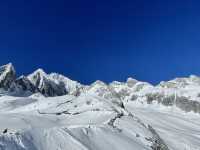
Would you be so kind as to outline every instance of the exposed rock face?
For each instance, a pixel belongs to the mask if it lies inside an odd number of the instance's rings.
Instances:
[[[48,97],[49,96],[59,96],[67,94],[67,92],[65,88],[65,84],[62,82],[56,83],[52,80],[49,77],[42,69],[39,69],[37,70],[32,74],[28,76],[28,78],[33,85],[37,88],[39,89],[39,90],[43,95]]]
[[[62,82],[58,84],[55,83],[50,80],[49,80],[45,78],[44,78],[43,82],[40,88],[40,92],[44,95],[48,97],[49,96],[59,96],[67,94],[67,92],[65,88],[65,86]]]
[[[150,104],[154,101],[165,106],[175,106],[186,112],[190,112],[192,111],[196,113],[200,113],[200,102],[192,100],[189,99],[189,98],[182,96],[176,96],[175,94],[169,95],[165,95],[167,96],[160,94],[162,93],[155,93],[153,94],[147,94],[146,97],[147,103]]]
[[[23,76],[22,76],[18,78],[17,78],[15,82],[15,84],[19,90],[25,91],[29,91],[33,93],[39,92],[40,91],[36,88],[37,87],[33,85],[27,77]]]
[[[57,84],[63,84],[68,94],[75,95],[80,95],[81,92],[83,92],[84,88],[85,87],[76,81],[74,81],[64,76],[57,73],[52,73],[50,74],[49,75],[49,79],[53,81]]]
[[[39,92],[43,94],[43,95],[47,97],[58,96],[69,94],[75,95],[76,96],[80,95],[83,90],[83,86],[79,83],[75,81],[73,81],[64,76],[55,73],[49,74],[47,74],[41,69],[36,70],[35,72],[26,77],[27,76],[22,76],[16,79],[15,69],[14,68],[11,63],[0,67],[0,89],[2,89],[6,91],[11,92],[15,95],[15,94],[19,95],[28,92],[33,94]]]
[[[8,64],[0,67],[0,88],[5,89],[3,90],[8,90],[12,85],[15,80],[16,76],[15,74],[15,70],[11,63]]]

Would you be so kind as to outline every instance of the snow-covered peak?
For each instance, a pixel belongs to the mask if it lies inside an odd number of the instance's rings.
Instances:
[[[139,81],[131,77],[128,77],[127,80],[127,82],[132,81],[138,82]]]
[[[38,87],[40,88],[42,85],[44,81],[44,78],[48,77],[47,76],[45,72],[41,69],[39,69],[35,71],[31,74],[27,76],[28,78],[32,83],[33,84]]]
[[[12,64],[13,63],[9,63],[9,64],[1,66],[0,69],[0,88],[2,88],[8,90],[15,79],[15,70]]]
[[[69,94],[71,94],[76,93],[78,89],[82,88],[83,85],[82,85],[76,81],[74,81],[60,74],[56,73],[51,73],[50,75],[49,73],[49,78],[53,81],[58,84],[62,83],[66,86],[65,87]]]
[[[0,76],[4,76],[8,73],[11,72],[15,73],[15,70],[12,64],[13,63],[8,63],[8,64],[1,66],[0,67]],[[0,79],[2,79],[1,77]]]
[[[37,69],[36,71],[29,75],[28,74],[28,78],[31,82],[33,84],[39,89],[40,89],[41,93],[42,93],[46,96],[55,96],[69,94],[75,94],[75,95],[81,91],[79,90],[83,87],[82,86],[81,84],[66,77],[60,74],[56,73],[52,73],[48,74],[42,69]]]
[[[40,68],[34,71],[34,72],[29,75],[28,76],[29,79],[33,78],[34,76],[47,77],[47,73],[42,69]]]
[[[35,87],[38,88],[41,93],[46,96],[58,96],[67,94],[66,90],[63,84],[58,84],[53,80],[51,79],[49,74],[45,73],[43,69],[37,69],[37,70],[32,73],[33,74],[28,75],[28,78]]]
[[[27,77],[31,82],[32,84],[39,88],[41,88],[42,87],[45,80],[48,79],[48,76],[43,69],[40,68],[38,69],[32,73],[27,76]]]
[[[189,86],[200,86],[200,77],[199,77],[195,75],[191,75],[188,77],[182,77],[176,78],[172,80],[166,81],[161,81],[159,85],[156,87],[169,88],[177,88],[175,89],[185,88]]]
[[[98,96],[100,92],[101,94],[100,95],[104,94],[102,93],[108,91],[109,91],[108,88],[108,86],[106,85],[107,84],[99,80],[96,81],[89,86],[87,87],[87,91],[90,93],[94,94],[95,92]]]
[[[129,77],[126,82],[128,86],[129,87],[133,87],[138,81],[137,80],[130,77]]]
[[[98,80],[94,82],[94,84],[93,82],[91,86],[97,86],[95,85],[103,86],[107,86],[105,85],[107,84],[102,81]]]
[[[8,63],[8,64],[1,66],[8,69],[9,70],[15,70],[12,64],[13,63]]]

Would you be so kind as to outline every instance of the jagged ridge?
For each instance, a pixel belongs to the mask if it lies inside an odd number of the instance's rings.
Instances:
[[[15,69],[11,63],[8,64],[0,67],[0,89],[8,91],[12,94],[16,94],[20,96],[25,95],[29,95],[40,92],[42,94],[47,97],[51,96],[60,96],[68,94],[79,96],[80,94],[87,93],[99,96],[109,100],[121,106],[123,101],[135,101],[143,103],[144,102],[150,104],[154,102],[167,106],[174,106],[178,107],[187,112],[192,111],[200,113],[200,77],[192,75],[187,78],[177,78],[173,80],[165,82],[162,82],[156,86],[150,84],[145,82],[138,81],[132,78],[128,78],[126,82],[121,82],[115,81],[109,84],[107,84],[101,81],[97,81],[87,87],[62,75],[55,73],[47,74],[43,69],[39,69],[27,76],[21,76],[16,79]]]
[[[45,96],[47,97],[56,96],[60,96],[68,94],[77,94],[78,91],[81,86],[82,85],[75,81],[70,80],[66,77],[63,76],[55,73],[49,74],[45,73],[42,69],[39,69],[27,76],[23,75],[16,79],[16,75],[15,70],[12,64],[13,63],[10,63],[1,67],[0,68],[0,89],[11,92],[9,94],[21,96],[19,95],[25,95],[29,94],[30,95],[39,92]]]

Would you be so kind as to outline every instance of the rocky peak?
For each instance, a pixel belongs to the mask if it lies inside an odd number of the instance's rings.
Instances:
[[[67,91],[66,91],[64,83],[56,83],[54,79],[53,81],[52,78],[46,73],[45,72],[43,69],[37,69],[37,70],[32,73],[33,74],[28,75],[28,78],[33,85],[45,96],[59,96],[67,94]]]
[[[22,75],[21,77],[20,75],[20,77],[16,79],[15,84],[20,91],[28,91],[34,93],[38,92],[38,90],[31,82],[27,77]]]
[[[64,84],[65,88],[67,92],[67,93],[72,94],[77,92],[77,91],[81,92],[80,91],[83,87],[83,85],[82,85],[76,81],[74,81],[60,74],[56,73],[51,73],[50,75],[49,73],[49,78],[57,84]]]
[[[2,88],[6,90],[8,90],[11,86],[15,80],[16,76],[14,67],[13,67],[12,63],[10,63],[6,65],[0,67],[0,88]]]
[[[42,87],[43,81],[44,83],[45,77],[47,79],[48,78],[46,73],[45,73],[43,69],[37,69],[37,70],[32,73],[33,74],[28,75],[28,79],[30,80],[32,84],[39,88]]]

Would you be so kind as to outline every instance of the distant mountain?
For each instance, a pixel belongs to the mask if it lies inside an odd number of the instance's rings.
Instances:
[[[15,80],[15,84],[17,89],[18,87],[18,91],[30,91],[31,93],[35,93],[39,92],[38,86],[37,88],[27,77],[22,75],[23,76],[21,76]]]
[[[53,73],[47,74],[44,70],[38,69],[29,75],[27,76],[21,76],[16,79],[15,69],[11,63],[0,67],[0,89],[6,91],[12,95],[24,96],[31,95],[36,93],[40,93],[46,97],[52,97],[66,95],[71,95],[78,96],[82,94],[86,94],[95,95],[99,96],[116,103],[121,106],[123,101],[135,101],[139,103],[145,103],[149,104],[156,103],[161,104],[167,106],[175,106],[187,112],[193,111],[200,113],[200,77],[193,75],[187,78],[177,78],[173,80],[169,81],[161,81],[159,85],[154,86],[146,82],[142,82],[132,78],[128,78],[126,82],[122,82],[114,81],[112,83],[108,84],[98,80],[90,85],[83,85],[64,76],[57,73]]]
[[[11,87],[14,82],[16,78],[15,70],[12,64],[10,62],[9,64],[1,66],[0,69],[0,88],[7,90],[10,88],[11,88]]]
[[[68,94],[77,94],[82,85],[75,81],[73,81],[61,75],[54,73],[49,74],[45,73],[42,69],[39,69],[35,71],[31,74],[27,76],[23,75],[16,79],[15,69],[11,63],[8,64],[1,67],[0,68],[0,89],[7,91],[8,91],[12,94],[21,96],[19,95],[26,93],[27,93],[31,94],[39,92],[45,96],[48,97],[56,96],[60,96]]]

